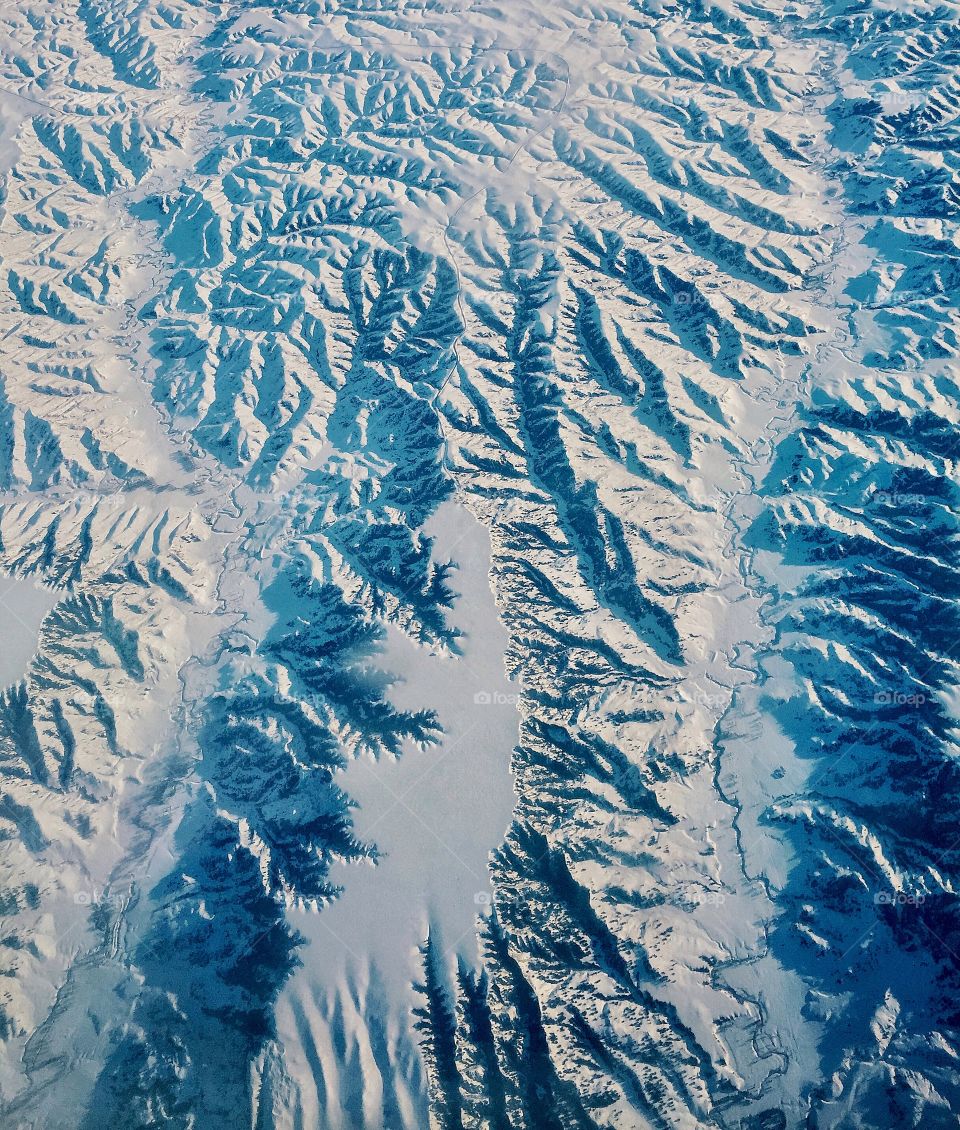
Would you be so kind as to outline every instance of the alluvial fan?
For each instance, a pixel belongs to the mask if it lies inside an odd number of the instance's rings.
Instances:
[[[945,2],[744,0],[431,0],[246,0],[10,0],[0,17],[0,616],[0,1127],[14,1129],[590,1130],[949,1128],[960,1118],[960,780],[956,748],[960,638],[958,303],[960,296],[960,6]]]

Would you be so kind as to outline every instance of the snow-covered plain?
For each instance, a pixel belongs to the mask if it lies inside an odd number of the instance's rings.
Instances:
[[[382,664],[403,676],[387,696],[397,708],[433,707],[443,731],[439,741],[425,750],[409,744],[397,760],[355,759],[342,772],[337,783],[358,804],[353,825],[359,838],[378,847],[377,866],[333,865],[328,877],[344,891],[321,915],[299,914],[292,921],[308,939],[310,959],[293,977],[278,1003],[278,1023],[294,1104],[304,1124],[346,1128],[359,1124],[422,1127],[428,1123],[426,1083],[407,1018],[419,1002],[412,986],[421,980],[419,948],[429,933],[435,941],[448,977],[455,976],[458,958],[474,965],[478,960],[476,919],[494,904],[486,862],[510,826],[515,800],[510,762],[519,735],[518,690],[504,678],[504,653],[507,643],[487,580],[491,554],[486,530],[468,511],[448,499],[425,525],[439,555],[462,562],[450,583],[457,595],[449,620],[460,633],[456,655],[417,646],[405,634],[389,626]],[[376,1044],[381,1029],[387,1032],[385,1055]]]
[[[3,648],[0,652],[0,686],[6,687],[20,682],[24,678],[31,659],[36,652],[43,620],[46,614],[56,605],[58,598],[54,593],[31,580],[12,577],[0,577],[0,603],[4,624]]]
[[[0,1127],[292,1128],[491,1130],[950,1127],[960,1114],[960,822],[957,738],[958,7],[953,2],[680,0],[196,3],[191,0],[13,0],[0,15],[0,651]]]

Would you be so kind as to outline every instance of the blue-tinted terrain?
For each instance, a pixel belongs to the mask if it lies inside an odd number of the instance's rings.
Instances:
[[[960,315],[960,8],[950,2],[677,0],[200,3],[193,0],[10,0],[0,16],[0,1119],[2,1130],[701,1130],[947,1130],[960,1120],[960,774],[958,767]]]

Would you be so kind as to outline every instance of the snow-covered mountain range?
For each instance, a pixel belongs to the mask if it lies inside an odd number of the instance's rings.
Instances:
[[[0,17],[0,913],[0,1126],[14,1130],[328,1130],[642,1130],[954,1128],[960,1115],[960,773],[957,756],[958,601],[960,8],[950,0],[778,0],[385,0],[204,3],[187,0],[10,0]]]

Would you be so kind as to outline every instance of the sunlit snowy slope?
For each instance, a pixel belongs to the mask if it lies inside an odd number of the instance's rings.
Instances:
[[[0,14],[0,1110],[2,1130],[424,1130],[955,1128],[960,1113],[960,784],[955,731],[960,625],[958,558],[960,7],[951,1],[629,0],[297,0],[230,4],[189,0],[9,0]]]

